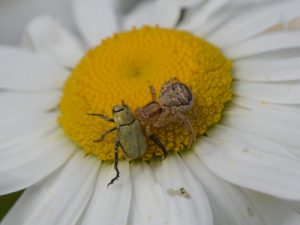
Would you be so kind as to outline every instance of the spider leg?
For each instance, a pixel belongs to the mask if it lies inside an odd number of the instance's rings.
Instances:
[[[116,172],[116,176],[112,179],[111,180],[108,184],[107,187],[108,187],[114,183],[120,176],[120,173],[118,167],[118,149],[121,145],[121,144],[118,138],[117,138],[114,149],[114,168]]]
[[[114,127],[104,132],[99,139],[93,141],[95,142],[99,142],[103,141],[103,140],[107,134],[108,134],[116,130],[117,128],[118,127]]]
[[[163,127],[166,123],[167,125],[167,120],[166,120],[170,113],[170,111],[168,110],[164,110],[158,117],[156,121],[153,124],[154,127],[158,128]]]
[[[196,135],[192,126],[189,119],[183,114],[179,112],[175,112],[174,115],[177,118],[184,123],[186,129],[189,133],[191,138],[190,139],[189,145],[188,147],[190,148],[192,144],[196,139]]]
[[[110,118],[109,118],[106,116],[102,114],[87,113],[87,115],[92,116],[97,116],[105,120],[110,122],[114,122],[114,120]]]
[[[161,142],[159,138],[154,134],[153,134],[149,136],[152,141],[158,146],[160,147],[163,153],[163,159],[166,159],[167,155],[167,153],[166,149],[162,143]]]
[[[152,95],[152,101],[155,102],[156,102],[156,91],[154,87],[155,86],[150,85],[149,87],[151,95]]]
[[[150,137],[152,135],[151,126],[150,124],[146,124],[144,130],[147,137]]]

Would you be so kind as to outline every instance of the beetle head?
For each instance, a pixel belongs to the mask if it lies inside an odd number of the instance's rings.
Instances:
[[[135,118],[133,113],[127,105],[123,104],[121,105],[117,105],[113,107],[112,111],[115,123],[118,125],[127,124],[131,123]]]

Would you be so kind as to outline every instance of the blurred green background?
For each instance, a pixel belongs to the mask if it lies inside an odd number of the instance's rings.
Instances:
[[[22,191],[18,191],[20,192],[16,192],[9,194],[0,196],[0,222],[1,222],[3,218],[9,210],[21,195],[24,192]]]

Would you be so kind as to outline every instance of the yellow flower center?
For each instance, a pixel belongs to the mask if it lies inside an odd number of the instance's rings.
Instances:
[[[152,98],[148,87],[152,84],[158,93],[162,84],[174,77],[185,84],[190,88],[195,99],[194,106],[187,114],[198,137],[204,134],[209,126],[219,121],[225,104],[231,97],[232,66],[230,61],[226,59],[219,49],[204,40],[186,32],[155,27],[143,27],[143,28],[115,34],[87,53],[71,74],[65,85],[61,101],[59,122],[68,136],[88,154],[92,154],[105,161],[110,161],[114,159],[114,145],[116,138],[116,132],[109,133],[102,142],[95,142],[105,131],[113,127],[115,123],[110,123],[98,117],[88,116],[87,113],[104,114],[112,119],[112,107],[118,104],[123,100],[134,111],[150,102]],[[182,123],[173,123],[154,131],[169,152],[177,152],[186,148],[189,144],[190,136]],[[149,160],[155,156],[161,156],[162,152],[149,138],[147,151],[142,160]],[[124,159],[124,153],[119,150],[119,156]]]

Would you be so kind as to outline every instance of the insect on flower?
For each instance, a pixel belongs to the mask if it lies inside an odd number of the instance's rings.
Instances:
[[[184,114],[191,109],[194,103],[194,98],[190,89],[183,83],[174,77],[170,80],[164,83],[161,88],[158,100],[156,98],[156,92],[153,86],[149,86],[152,97],[152,101],[143,107],[136,110],[136,114],[137,118],[141,121],[142,126],[145,127],[146,135],[149,136],[153,133],[153,128],[160,128],[165,126],[171,123],[183,123],[186,129],[189,133],[191,138],[190,137],[189,148],[195,140],[196,136],[194,130],[191,124],[189,118]]]
[[[167,193],[171,196],[179,196],[189,199],[191,198],[191,194],[184,188],[182,187],[179,189],[173,189],[171,188],[167,190]]]
[[[116,126],[108,130],[101,135],[100,139],[93,141],[96,142],[100,142],[104,139],[106,135],[114,131],[117,131],[117,136],[114,148],[114,168],[116,172],[116,176],[109,182],[107,186],[112,184],[120,177],[120,173],[118,167],[118,149],[120,146],[122,150],[127,158],[131,159],[135,159],[139,158],[143,156],[147,150],[147,140],[145,135],[139,122],[135,117],[133,113],[129,107],[122,101],[122,105],[117,105],[112,108],[113,119],[101,114],[87,114],[93,116],[98,116],[103,119],[109,122],[115,122]],[[167,153],[165,147],[161,143],[159,139],[153,134],[149,136],[151,140],[161,148],[164,154],[164,159]]]

